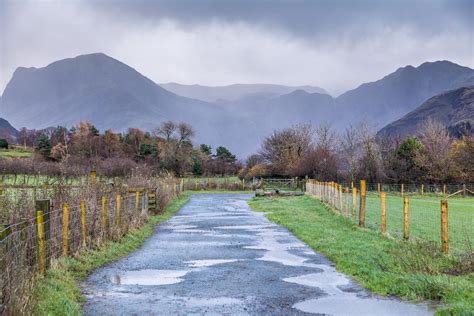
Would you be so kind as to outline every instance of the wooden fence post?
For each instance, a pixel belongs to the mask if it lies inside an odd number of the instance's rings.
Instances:
[[[365,180],[361,180],[360,183],[360,196],[359,215],[359,227],[365,227],[365,216],[366,196],[366,182]]]
[[[377,192],[380,193],[381,191],[381,187],[380,183],[377,183]]]
[[[357,200],[357,188],[353,187],[352,188],[352,217],[355,222],[356,218],[356,214]]]
[[[245,188],[245,179],[242,179],[242,189],[244,192]]]
[[[122,195],[118,194],[116,196],[116,225],[119,226],[120,226],[121,220],[121,196]]]
[[[449,249],[448,228],[448,203],[446,199],[441,200],[441,235],[442,249],[443,253],[448,253]]]
[[[404,194],[404,185],[402,182],[401,187],[401,195],[403,198]]]
[[[349,189],[346,185],[345,190],[345,215],[348,216],[349,216]]]
[[[92,184],[96,184],[97,176],[97,174],[95,170],[92,170],[90,173],[90,183]]]
[[[102,210],[101,208],[102,214],[102,231],[105,235],[106,230],[107,220],[107,213],[106,202],[106,198],[104,195],[102,198]]]
[[[47,237],[45,220],[46,218],[45,214],[49,214],[50,208],[50,200],[37,200],[35,204],[36,204],[36,220],[37,224],[38,244],[38,265],[39,273],[44,275],[46,271],[46,241]]]
[[[140,193],[141,192],[137,191],[135,193],[135,206],[136,214],[137,216],[140,214],[139,207],[140,197]]]
[[[381,204],[381,233],[384,234],[386,233],[386,194],[385,192],[381,192],[380,194]]]
[[[444,184],[443,187],[443,199],[446,199],[446,192],[447,192],[446,188],[446,184]]]
[[[208,176],[208,190],[211,188],[210,179]]]
[[[421,194],[423,197],[424,193],[424,184],[421,184]]]
[[[69,242],[69,206],[67,202],[66,201],[63,205],[63,256],[68,256]]]
[[[344,212],[343,211],[343,204],[342,189],[342,185],[338,185],[339,202],[339,205],[340,213]]]
[[[408,215],[409,201],[407,196],[405,196],[404,199],[403,207],[404,217],[404,239],[407,240],[409,239],[409,220]]]
[[[180,193],[185,191],[184,179],[181,179],[180,192]]]
[[[86,204],[84,200],[81,200],[80,203],[81,221],[82,242],[82,246],[85,247],[86,247]]]
[[[198,188],[198,184],[196,179],[195,181],[195,190],[199,189]]]

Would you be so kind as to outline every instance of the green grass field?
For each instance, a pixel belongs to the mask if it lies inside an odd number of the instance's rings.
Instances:
[[[436,244],[424,242],[407,242],[396,239],[386,238],[376,231],[369,229],[359,229],[349,219],[331,212],[317,200],[309,196],[282,198],[254,198],[249,203],[251,207],[258,211],[268,212],[267,217],[272,221],[286,227],[301,240],[317,251],[323,254],[335,263],[337,270],[352,276],[362,286],[382,295],[395,295],[408,300],[440,300],[443,304],[436,313],[446,315],[471,315],[474,311],[474,274],[469,263],[460,257],[443,255]],[[393,203],[397,204],[396,198]]]
[[[32,152],[28,151],[14,150],[0,150],[0,157],[9,158],[21,157],[20,158],[30,157],[32,156]]]
[[[409,196],[409,232],[410,238],[418,238],[430,241],[440,242],[441,220],[441,207],[440,209],[441,198],[434,196]],[[448,203],[449,211],[448,215],[449,243],[452,251],[463,250],[474,247],[474,198],[453,197],[448,199]],[[387,232],[394,237],[401,237],[403,233],[403,198],[399,195],[393,195],[389,194],[386,200]],[[368,193],[366,203],[366,226],[375,229],[379,229],[381,221],[381,215],[380,198],[377,193]],[[358,221],[359,203],[359,195],[357,201],[356,221]],[[350,195],[349,200],[349,205],[351,208],[352,198]],[[343,204],[345,209],[345,196],[344,194]]]

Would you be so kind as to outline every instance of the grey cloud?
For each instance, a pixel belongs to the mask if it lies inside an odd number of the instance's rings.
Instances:
[[[298,36],[325,37],[349,34],[365,37],[380,25],[397,28],[402,25],[414,29],[423,34],[435,34],[448,28],[455,30],[473,28],[473,18],[474,2],[469,0],[421,0],[417,1],[407,0],[326,0],[319,1],[301,0],[225,0],[177,0],[155,1],[149,0],[123,1],[106,1],[86,0],[86,4],[104,12],[140,21],[144,19],[154,21],[164,19],[172,19],[178,21],[183,25],[192,27],[198,24],[205,24],[214,19],[227,22],[244,22],[281,28],[289,31]]]
[[[103,52],[130,65],[156,82],[172,81],[190,84],[224,85],[234,83],[273,83],[291,85],[317,85],[337,95],[364,82],[375,80],[400,67],[410,64],[415,66],[427,61],[447,59],[470,67],[474,67],[473,36],[474,22],[473,11],[474,1],[443,0],[393,1],[354,1],[210,0],[177,0],[171,1],[121,0],[116,1],[68,0],[64,1],[0,0],[0,92],[4,88],[17,66],[42,67],[55,60],[93,52]]]

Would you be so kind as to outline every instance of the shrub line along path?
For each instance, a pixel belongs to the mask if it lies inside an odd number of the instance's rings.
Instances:
[[[381,298],[363,289],[345,275],[337,272],[329,261],[300,241],[285,229],[267,220],[264,214],[252,211],[247,204],[250,195],[238,194],[205,194],[192,196],[190,201],[173,218],[157,227],[154,235],[138,250],[124,258],[97,270],[89,276],[83,284],[83,291],[87,299],[83,307],[85,315],[108,314],[156,314],[160,315],[197,313],[238,314],[286,314],[323,313],[337,315],[429,315],[433,313],[425,304],[411,304],[392,299]]]

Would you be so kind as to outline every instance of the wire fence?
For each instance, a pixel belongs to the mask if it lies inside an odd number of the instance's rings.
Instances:
[[[253,190],[256,188],[256,184],[251,181],[241,180],[236,177],[204,177],[202,178],[186,178],[182,179],[184,188],[187,190],[203,191],[208,190],[218,190],[241,191]]]
[[[31,290],[37,277],[45,273],[46,269],[59,257],[75,256],[83,250],[96,248],[107,240],[120,240],[130,229],[139,227],[146,222],[150,213],[162,210],[173,196],[179,195],[183,190],[183,183],[172,179],[154,179],[150,181],[140,181],[141,187],[135,186],[130,179],[121,179],[120,181],[103,183],[99,181],[85,185],[72,186],[61,184],[47,189],[39,193],[39,187],[33,194],[33,189],[28,187],[19,188],[3,186],[0,195],[2,199],[2,222],[0,228],[0,314],[27,314],[31,307]],[[5,223],[6,219],[17,219],[7,207],[16,205],[8,202],[21,198],[29,199],[21,204],[24,209],[19,221]],[[19,190],[18,195],[13,193]]]
[[[448,185],[444,186],[424,185],[413,185],[409,186],[380,184],[366,184],[364,180],[358,183],[340,184],[333,182],[319,182],[315,180],[307,180],[306,185],[306,193],[315,197],[327,205],[337,213],[349,218],[358,226],[380,231],[384,235],[407,240],[423,240],[438,243],[445,253],[458,254],[467,252],[471,253],[474,248],[474,196],[471,191],[472,185]]]

